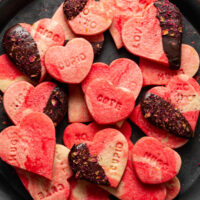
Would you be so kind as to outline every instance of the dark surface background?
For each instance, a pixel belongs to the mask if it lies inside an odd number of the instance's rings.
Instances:
[[[2,39],[3,34],[8,27],[20,22],[24,22],[32,24],[40,18],[51,17],[62,1],[63,0],[0,0],[0,39]],[[186,145],[178,150],[183,160],[183,164],[179,176],[182,186],[180,194],[176,200],[200,200],[200,120],[196,132],[196,136]],[[192,45],[198,52],[200,55],[200,37],[196,30],[200,31],[200,24],[197,19],[200,19],[200,0],[172,0],[181,10],[184,15],[190,22],[190,24],[184,17],[184,35],[183,42]],[[20,182],[12,168],[0,160],[0,200],[27,200],[31,199],[21,183]],[[128,57],[138,62],[138,58],[130,54],[123,48],[119,52],[116,48],[110,35],[107,31],[105,34],[105,43],[104,48],[100,56],[94,61],[100,61],[108,64],[115,59],[121,57]],[[65,118],[57,128],[57,142],[62,144],[62,133],[67,124],[67,120]],[[133,133],[134,133],[132,138],[133,142],[144,135],[141,130],[132,123]],[[0,43],[0,55],[4,52]],[[149,87],[143,89],[140,99],[144,93]]]

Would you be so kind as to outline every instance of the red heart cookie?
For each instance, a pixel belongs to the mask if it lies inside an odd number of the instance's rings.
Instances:
[[[63,90],[54,83],[52,82],[44,82],[40,84],[35,88],[29,83],[24,81],[20,81],[11,85],[6,91],[4,95],[3,104],[4,102],[4,107],[8,115],[13,122],[13,123],[18,124],[21,120],[26,114],[34,111],[37,112],[42,112],[49,116],[56,126],[62,119],[65,115],[67,111],[67,97]]]
[[[45,64],[48,72],[52,77],[61,82],[67,83],[71,83],[73,84],[82,82],[89,72],[93,63],[94,55],[93,49],[90,43],[86,40],[82,38],[77,38],[68,42],[65,47],[58,46],[56,47],[49,48],[45,56]]]
[[[68,120],[70,123],[79,122],[88,122],[92,121],[92,118],[88,110],[85,100],[83,92],[80,85],[75,85],[69,85],[68,89],[69,93],[68,104]]]
[[[138,200],[153,200],[151,199],[158,200],[165,200],[166,194],[166,187],[163,185],[146,185],[141,182],[137,177],[134,169],[132,165],[132,160],[131,156],[132,156],[133,143],[129,144],[129,155],[125,171],[120,183],[118,187],[116,188],[112,188],[103,186],[104,189],[109,192],[116,197],[120,199],[127,200],[133,200],[131,199]]]
[[[142,0],[144,1],[138,0],[116,0],[114,5],[115,9],[114,14],[113,21],[111,26],[110,29],[109,29],[116,46],[118,49],[122,47],[123,45],[122,37],[121,35],[123,26],[125,22],[129,19],[134,16],[142,16],[144,11],[149,4],[155,1],[156,0]]]
[[[65,34],[65,40],[68,41],[77,37],[79,37],[79,36],[73,33],[69,26],[67,22],[67,20],[64,14],[63,9],[63,2],[58,9],[57,9],[52,18],[52,19],[56,21],[63,27]],[[103,33],[97,35],[84,37],[84,39],[88,40],[91,44],[93,48],[95,57],[96,56],[100,53],[103,46],[104,41],[104,37]]]
[[[117,87],[122,87],[130,90],[134,94],[135,100],[139,94],[140,91],[142,86],[143,79],[141,71],[137,64],[133,61],[129,59],[125,58],[121,58],[113,61],[109,66],[103,63],[97,63],[93,64],[90,72],[84,81],[83,80],[82,87],[83,91],[86,92],[87,88],[91,81],[95,79],[100,78],[107,80],[111,82]]]
[[[152,137],[144,137],[137,141],[136,143],[133,150],[132,159],[134,167],[135,170],[138,177],[143,183],[150,184],[158,184],[166,182],[170,180],[175,177],[178,173],[180,169],[181,165],[181,159],[178,153],[170,148],[166,147],[163,147],[161,143],[156,139]]]
[[[72,171],[76,174],[76,178],[80,178],[85,179],[95,184],[108,185],[112,187],[117,187],[121,179],[125,169],[128,156],[128,144],[126,139],[121,132],[115,129],[108,128],[100,131],[96,134],[92,142],[87,142],[76,145],[73,146],[70,152],[69,156],[69,160]]]
[[[113,1],[111,0],[101,0],[97,1],[93,0],[87,0],[83,1],[79,0],[74,2],[66,0],[64,3],[63,7],[65,15],[68,20],[68,23],[70,27],[75,34],[82,35],[94,35],[105,32],[110,26],[112,22],[113,16]],[[82,6],[81,8],[78,6]]]
[[[40,55],[43,61],[43,57],[47,49],[53,46],[61,46],[63,45],[65,40],[65,36],[64,31],[62,27],[59,23],[52,19],[46,18],[44,18],[34,23],[31,30],[31,34],[37,43],[40,53]]]
[[[63,141],[66,147],[68,147],[70,150],[74,144],[78,144],[87,141],[92,141],[95,135],[100,129],[99,130],[98,126],[92,126],[90,125],[94,123],[87,125],[80,123],[72,123],[65,128],[63,137]]]
[[[30,81],[23,73],[18,70],[16,66],[12,63],[6,54],[4,54],[0,56],[0,89],[2,92],[6,92],[4,91],[13,83],[22,80],[30,82]]]
[[[11,165],[42,176],[48,179],[52,179],[52,174],[53,162],[55,150],[55,128],[52,121],[47,116],[42,113],[32,113],[27,115],[23,118],[18,126],[11,126],[3,130],[0,135],[0,156],[2,160]]]
[[[195,129],[200,109],[199,101],[200,103],[200,87],[198,83],[193,79],[185,75],[179,75],[172,78],[166,87],[155,87],[148,91],[148,93],[155,94],[162,98],[173,106],[178,109],[188,122],[194,132]],[[163,144],[169,147],[174,148],[178,148],[184,145],[188,140],[184,138],[178,137],[166,131],[156,127],[148,121],[144,117],[141,110],[141,106],[139,104],[134,110],[130,117],[130,118],[135,124],[139,126],[146,135],[151,136],[156,138]]]
[[[63,138],[64,145],[70,149],[71,149],[74,144],[78,144],[87,141],[92,141],[94,137],[97,132],[103,129],[108,128],[109,125],[105,126],[97,124],[94,122],[87,125],[80,123],[73,123],[67,126],[64,131]],[[128,142],[129,141],[131,137],[132,133],[132,129],[130,125],[127,121],[125,121],[122,127],[118,129],[126,138]],[[110,128],[115,128],[111,126],[110,124]]]
[[[173,71],[169,69],[168,69],[161,64],[142,58],[140,58],[140,63],[139,65],[141,69],[143,76],[143,84],[144,86],[149,85],[167,85],[170,79],[175,76],[181,74],[185,74],[189,76],[189,77],[193,77],[195,75],[199,68],[199,56],[196,50],[191,46],[186,44],[182,44],[181,64],[181,68],[179,70]]]
[[[182,33],[182,16],[178,8],[167,0],[158,0],[153,3],[147,7],[145,11],[143,16],[133,17],[126,22],[123,27],[122,32],[122,39],[127,50],[135,55],[156,61],[170,66],[170,68],[176,70],[180,68],[181,51]]]
[[[40,199],[49,200],[63,200],[68,198],[70,194],[70,185],[68,181],[68,180],[73,174],[71,170],[69,165],[68,160],[69,149],[68,149],[62,145],[57,144],[56,147],[54,160],[53,171],[52,179],[51,181],[47,180],[42,177],[25,171],[20,169],[16,169],[18,175],[24,185],[34,200],[42,200]]]
[[[87,104],[90,113],[96,122],[100,124],[108,124],[115,123],[124,119],[128,117],[132,111],[134,107],[135,103],[135,99],[132,93],[128,90],[121,87],[117,87],[115,86],[110,82],[106,80],[100,79],[95,79],[89,84],[85,93],[86,104]]]

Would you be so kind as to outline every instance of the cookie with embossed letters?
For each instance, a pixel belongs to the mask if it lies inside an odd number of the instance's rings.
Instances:
[[[121,58],[114,60],[109,66],[103,63],[94,63],[92,66],[91,70],[86,78],[82,83],[82,88],[84,92],[86,92],[88,85],[94,80],[99,78],[104,79],[110,81],[114,85],[118,87],[122,87],[126,89],[131,91],[136,99],[138,96],[142,87],[143,79],[141,71],[137,64],[133,61],[129,59],[125,58]]]
[[[66,83],[76,84],[82,82],[85,78],[89,72],[93,63],[94,55],[93,49],[90,43],[86,40],[82,38],[76,38],[72,40],[71,40],[67,43],[65,47],[59,46],[49,48],[45,56],[45,62],[46,68],[48,72],[52,77],[61,82]]]
[[[173,4],[167,0],[157,0],[149,5],[144,12],[143,16],[135,17],[130,18],[124,25],[122,31],[122,39],[124,44],[128,51],[135,55],[142,57],[162,63],[168,67],[174,70],[178,70],[180,68],[181,56],[182,30],[182,16],[179,9]]]
[[[40,82],[44,79],[46,74],[46,70],[44,64],[44,55],[47,49],[52,46],[57,45],[63,45],[65,40],[64,30],[61,25],[60,25],[55,21],[51,19],[42,19],[33,24],[33,26],[23,23],[17,24],[9,28],[4,35],[3,44],[7,54],[16,65],[16,67],[26,75],[32,80],[36,82]]]
[[[92,35],[96,35],[100,33],[102,33],[108,29],[111,25],[113,17],[113,7],[114,1],[112,0],[101,0],[97,1],[93,0],[74,0],[76,1],[69,0],[65,0],[63,7],[64,14],[68,21],[68,23],[73,32],[78,35],[83,35],[87,36]]]
[[[64,14],[63,7],[63,2],[58,9],[57,9],[52,18],[52,19],[56,21],[63,27],[65,34],[65,41],[68,41],[77,37],[81,37],[72,32],[72,31],[69,26],[67,22],[67,20]],[[100,54],[101,51],[103,47],[104,41],[104,37],[103,33],[100,33],[100,34],[92,36],[89,36],[83,37],[90,42],[92,46],[94,51],[94,55],[96,56],[96,55]]]
[[[75,174],[75,178],[84,179],[92,183],[114,187],[117,187],[123,175],[126,166],[128,155],[128,144],[126,139],[121,132],[115,129],[108,128],[100,131],[96,133],[94,138],[92,142],[86,142],[74,145],[71,149],[69,156],[69,162],[72,170]]]
[[[52,82],[45,82],[41,83],[35,87],[29,83],[24,81],[20,81],[11,85],[6,91],[3,99],[4,107],[8,115],[12,121],[17,125],[25,115],[32,112],[42,112],[49,116],[56,125],[61,121],[67,112],[67,96],[63,90],[56,84]]]
[[[15,126],[11,126],[3,130],[0,135],[0,156],[2,160],[9,164],[13,166],[39,175],[44,177],[48,179],[52,179],[52,172],[53,164],[55,149],[55,129],[54,125],[52,121],[49,117],[42,113],[38,113],[34,112],[27,115],[22,119],[19,125]]]
[[[116,0],[114,6],[115,10],[114,11],[114,15],[112,24],[110,28],[109,29],[116,46],[118,49],[122,47],[124,45],[122,39],[122,35],[121,37],[122,31],[123,25],[124,25],[126,21],[132,17],[142,16],[144,12],[144,11],[149,4],[155,1],[156,0]]]
[[[177,152],[168,147],[164,147],[158,140],[152,137],[144,137],[139,140],[138,140],[134,146],[132,153],[132,160],[134,168],[138,177],[143,183],[150,184],[158,184],[166,182],[170,180],[175,177],[178,173],[181,167],[181,158]]]
[[[139,200],[153,200],[151,199],[158,200],[165,200],[166,194],[166,187],[163,185],[147,185],[142,183],[138,178],[133,167],[132,162],[132,152],[133,148],[134,148],[132,143],[129,143],[129,155],[125,171],[120,183],[118,187],[116,188],[112,188],[103,186],[102,188],[109,192],[116,197],[120,199],[127,200],[132,200],[130,199]]]
[[[110,125],[100,125],[94,122],[91,123],[87,125],[80,123],[73,123],[69,125],[65,128],[63,137],[63,141],[66,147],[68,147],[70,150],[74,144],[78,144],[87,141],[92,141],[95,136],[96,133],[101,130],[107,128],[114,128],[114,125],[113,127]],[[122,134],[126,137],[127,141],[130,140],[132,133],[132,129],[130,125],[127,121],[125,121],[122,126],[122,127],[118,129]]]
[[[142,112],[142,104],[138,105],[130,116],[130,118],[135,124],[139,126],[146,135],[154,137],[158,139],[162,144],[172,148],[177,148],[182,146],[187,142],[189,138],[193,137],[198,118],[200,107],[200,87],[198,83],[195,79],[191,78],[186,75],[179,75],[172,78],[166,87],[155,87],[148,91],[143,100],[147,99],[152,107],[148,114],[147,103]],[[159,119],[156,119],[156,116],[159,116]],[[154,113],[155,107],[157,111]],[[159,115],[158,112],[162,112]]]
[[[70,185],[68,181],[68,180],[73,174],[71,170],[68,161],[69,148],[68,150],[65,146],[58,144],[56,145],[55,154],[53,167],[52,174],[53,172],[52,179],[51,181],[50,181],[42,177],[20,169],[16,169],[18,175],[24,185],[34,200],[38,200],[42,199],[47,200],[61,200],[68,199],[68,198],[70,194]]]
[[[171,78],[172,78],[177,75],[181,74],[185,74],[189,76],[189,77],[193,77],[195,75],[199,68],[199,56],[196,50],[191,46],[186,44],[182,44],[181,59],[181,68],[178,70],[173,70],[173,71],[163,66],[162,64],[148,60],[144,58],[140,58],[140,63],[139,65],[143,75],[143,84],[144,86],[149,85],[167,85]]]
[[[135,99],[133,93],[129,90],[128,90],[123,87],[117,87],[110,82],[106,80],[102,79],[96,79],[90,82],[88,86],[86,91],[85,94],[86,103],[88,107],[90,113],[96,122],[100,124],[113,124],[120,121],[125,119],[130,115],[134,108],[135,104]]]

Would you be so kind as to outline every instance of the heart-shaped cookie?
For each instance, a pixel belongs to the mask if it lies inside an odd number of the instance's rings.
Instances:
[[[61,82],[67,83],[71,83],[73,84],[82,82],[89,72],[93,63],[94,55],[93,49],[90,43],[86,40],[82,38],[77,38],[68,42],[65,47],[58,46],[56,47],[49,48],[45,56],[45,64],[48,72],[52,77]]]
[[[128,117],[132,111],[134,107],[135,103],[135,99],[133,93],[130,91],[121,87],[117,87],[115,86],[110,82],[106,80],[102,79],[95,79],[89,84],[85,93],[86,104],[87,104],[90,113],[96,122],[100,124],[110,124],[118,122]]]
[[[66,147],[68,147],[70,150],[74,144],[78,144],[87,141],[92,141],[96,133],[101,130],[107,128],[115,128],[110,125],[105,126],[97,124],[98,123],[93,122],[88,125],[87,125],[80,123],[73,123],[67,126],[64,131],[63,137],[63,141]],[[127,141],[130,140],[132,133],[132,129],[130,125],[127,121],[125,121],[122,126],[122,127],[118,129],[122,134],[126,137]]]
[[[45,114],[41,113],[30,113],[23,118],[18,126],[11,126],[3,130],[0,135],[0,156],[2,160],[11,165],[39,175],[44,177],[48,179],[52,179],[52,174],[53,162],[55,150],[55,128],[52,121]]]
[[[121,179],[125,169],[128,156],[128,144],[126,139],[121,132],[115,129],[108,128],[100,131],[96,134],[92,142],[87,142],[76,145],[73,146],[70,152],[69,157],[69,161],[72,171],[76,174],[76,178],[85,179],[95,184],[108,185],[112,187],[117,187]]]
[[[141,71],[137,64],[133,61],[129,59],[125,58],[121,58],[113,61],[109,66],[103,63],[94,63],[92,66],[91,70],[85,80],[83,81],[82,86],[83,91],[86,92],[87,88],[91,81],[95,79],[100,78],[107,80],[111,82],[117,87],[121,87],[131,90],[134,95],[135,99],[137,98],[142,87],[143,79]]]
[[[114,5],[115,9],[114,14],[113,21],[111,26],[110,29],[109,29],[116,46],[119,50],[123,45],[123,43],[121,35],[123,26],[125,22],[129,19],[134,16],[142,16],[144,11],[148,5],[154,1],[156,0],[147,0],[143,1],[139,0],[116,0]]]
[[[179,110],[182,115],[183,115],[190,125],[194,133],[198,118],[200,107],[200,87],[198,83],[194,79],[189,77],[185,75],[179,75],[172,78],[166,87],[155,87],[148,91],[149,93],[157,95],[162,98],[166,101],[170,103],[173,107]],[[143,115],[141,109],[141,105],[138,105],[134,110],[130,117],[130,118],[135,124],[139,126],[146,135],[151,136],[156,138],[163,144],[169,147],[174,148],[178,148],[184,145],[188,140],[184,138],[178,137],[166,131],[156,127],[148,121]]]
[[[181,59],[181,67],[179,70],[173,71],[165,67],[161,64],[142,58],[140,58],[140,63],[139,65],[141,69],[143,76],[143,84],[144,86],[149,85],[167,85],[171,78],[177,75],[181,74],[185,74],[189,76],[189,77],[193,77],[195,75],[199,68],[199,56],[196,50],[191,46],[186,44],[182,44]]]
[[[137,141],[136,143],[133,150],[132,159],[134,168],[138,177],[143,183],[150,184],[158,184],[166,182],[170,180],[175,177],[178,173],[180,169],[181,165],[181,159],[178,153],[170,148],[168,147],[163,147],[163,145],[156,139],[152,137],[144,137]]]
[[[45,18],[36,22],[33,26],[23,23],[17,24],[8,29],[4,35],[3,42],[4,47],[8,55],[16,65],[17,68],[25,74],[31,79],[36,82],[40,82],[44,79],[46,74],[46,70],[44,64],[44,54],[49,47],[57,45],[63,45],[65,40],[64,30],[61,25],[59,25],[55,20]]]
[[[47,200],[52,200],[54,199],[59,200],[63,200],[68,198],[70,194],[70,185],[68,181],[68,180],[73,174],[71,170],[69,165],[68,160],[69,149],[62,145],[57,144],[56,146],[55,155],[54,159],[52,180],[50,181],[42,177],[20,169],[16,169],[18,175],[24,185],[33,198],[35,200],[40,200],[42,199]]]
[[[66,17],[68,21],[68,23],[70,27],[75,34],[82,35],[94,35],[105,32],[110,26],[112,22],[113,16],[113,1],[111,0],[101,0],[97,1],[93,0],[81,0],[71,1],[65,0],[64,4],[63,5],[63,10]]]
[[[65,115],[67,111],[67,96],[62,89],[52,82],[44,82],[35,87],[27,82],[23,81],[19,81],[11,85],[6,91],[3,99],[4,107],[8,115],[12,121],[17,125],[26,114],[34,111],[37,112],[42,112],[49,116],[56,126],[62,119]]]
[[[17,68],[11,61],[6,54],[4,54],[0,56],[0,89],[2,92],[6,92],[4,91],[13,83],[22,80],[30,82],[30,78],[29,80],[22,72],[20,72]]]
[[[57,9],[52,18],[52,19],[56,21],[63,27],[65,34],[65,40],[68,41],[77,37],[80,37],[73,33],[69,26],[67,22],[67,20],[64,14],[63,9],[63,2],[58,9]],[[104,37],[103,33],[97,35],[84,37],[84,38],[90,42],[92,46],[94,51],[94,55],[96,56],[97,55],[101,52],[104,42]]]
[[[158,0],[153,3],[147,7],[145,11],[143,16],[133,17],[126,22],[123,27],[122,32],[122,39],[127,50],[135,55],[156,61],[171,67],[169,68],[176,70],[180,68],[181,54],[182,30],[182,16],[178,8],[167,0]]]
[[[165,200],[166,194],[166,187],[163,185],[146,185],[144,184],[138,179],[134,169],[132,165],[132,149],[134,148],[132,143],[130,144],[129,145],[129,155],[125,171],[120,183],[118,187],[116,188],[112,188],[103,186],[102,188],[103,188],[119,199],[128,200],[133,200],[131,199],[138,200],[153,200],[151,199],[158,200]]]

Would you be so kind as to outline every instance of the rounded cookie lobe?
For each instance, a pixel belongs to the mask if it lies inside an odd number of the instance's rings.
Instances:
[[[65,0],[64,4],[63,5],[63,9],[65,16],[68,20],[70,20],[76,17],[84,8],[88,1],[89,0]]]
[[[11,59],[16,65],[16,67],[34,81],[39,82],[41,78],[41,71],[42,67],[41,66],[41,62],[39,53],[38,48],[36,43],[29,32],[24,26],[23,24],[16,24],[8,29],[4,35],[3,40],[3,45],[8,55]]]

